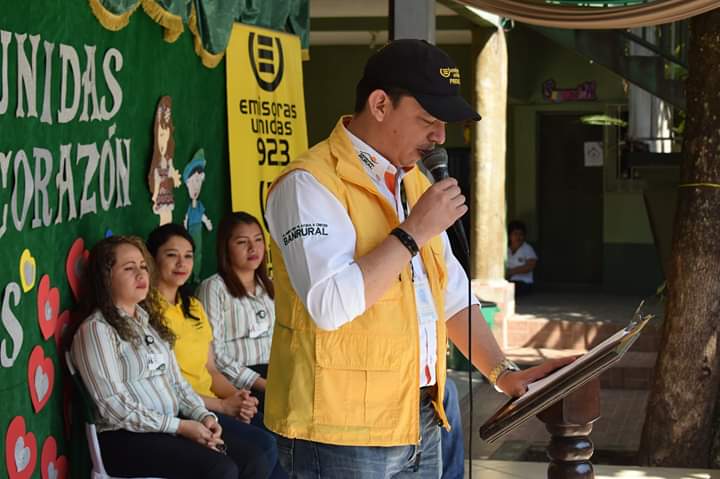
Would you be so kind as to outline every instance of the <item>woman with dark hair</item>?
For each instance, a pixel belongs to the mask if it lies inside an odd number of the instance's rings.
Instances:
[[[274,289],[267,272],[265,254],[266,249],[264,233],[258,220],[247,212],[236,212],[226,215],[220,222],[217,239],[217,252],[218,272],[201,283],[197,295],[207,312],[213,328],[213,346],[217,367],[237,388],[251,388],[258,397],[262,409],[274,320]]]
[[[533,271],[537,263],[538,258],[532,246],[525,241],[526,233],[526,229],[525,224],[519,221],[511,221],[508,225],[508,247],[506,265],[506,276],[510,282],[515,283],[515,288],[516,296],[523,296],[529,294],[532,290],[534,279]]]
[[[113,236],[99,242],[91,251],[86,272],[87,282],[85,300],[90,314],[80,325],[73,339],[71,350],[73,361],[96,408],[98,438],[105,467],[115,477],[215,478],[226,479],[254,476],[246,464],[238,464],[226,455],[222,429],[215,415],[207,410],[202,401],[180,374],[171,346],[175,338],[160,317],[145,311],[139,304],[145,299],[151,285],[152,261],[140,238]]]
[[[148,249],[155,261],[157,277],[156,285],[151,291],[146,302],[148,310],[163,318],[164,323],[171,329],[176,338],[173,348],[181,371],[196,393],[200,395],[206,407],[216,413],[225,433],[232,454],[238,453],[237,460],[241,462],[251,461],[257,466],[253,477],[264,478],[269,477],[276,478],[287,477],[277,462],[277,449],[274,437],[262,428],[261,414],[257,417],[260,427],[247,424],[256,416],[258,400],[250,395],[249,390],[237,389],[217,370],[211,345],[212,331],[202,304],[190,293],[188,282],[193,270],[195,246],[192,237],[182,225],[170,223],[154,229],[149,235],[147,242]]]

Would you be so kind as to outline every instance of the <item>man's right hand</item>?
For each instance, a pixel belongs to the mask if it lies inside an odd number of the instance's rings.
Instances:
[[[447,229],[458,219],[467,212],[468,208],[465,204],[465,198],[462,194],[455,178],[447,178],[432,185],[419,199],[413,206],[408,218],[399,226],[413,237],[419,248],[427,242]]]

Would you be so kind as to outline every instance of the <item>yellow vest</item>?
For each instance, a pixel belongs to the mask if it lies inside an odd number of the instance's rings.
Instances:
[[[419,328],[410,264],[403,270],[398,279],[383,297],[361,315],[334,331],[325,331],[318,328],[292,287],[278,246],[273,240],[271,247],[274,270],[276,321],[272,343],[266,392],[265,425],[282,436],[338,445],[371,446],[388,446],[416,444],[419,439],[420,368],[419,363]],[[346,210],[355,228],[356,236],[356,257],[361,257],[377,247],[399,223],[396,211],[375,187],[361,163],[341,123],[341,119],[329,138],[302,155],[287,167],[283,174],[298,169],[307,171],[336,197]],[[447,280],[442,241],[438,235],[420,250],[438,313],[437,329],[437,386],[434,390],[434,405],[443,424],[448,427],[442,403],[446,373],[446,330],[443,299]],[[430,185],[418,168],[413,168],[403,180],[408,201],[411,207]]]
[[[212,378],[207,368],[207,364],[210,345],[212,341],[212,330],[204,309],[199,300],[191,297],[190,304],[190,312],[200,320],[185,317],[182,310],[182,301],[178,298],[177,304],[170,304],[158,293],[163,309],[163,315],[166,323],[176,336],[176,340],[173,348],[180,371],[196,393],[202,396],[213,398],[217,396],[211,390]]]

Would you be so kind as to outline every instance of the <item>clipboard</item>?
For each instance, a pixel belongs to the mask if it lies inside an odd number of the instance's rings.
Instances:
[[[578,389],[618,362],[637,339],[644,326],[652,319],[653,315],[641,315],[640,311],[643,303],[636,310],[630,323],[571,363],[528,385],[528,391],[521,396],[511,399],[481,426],[479,432],[481,438],[491,443],[506,434],[549,406]]]

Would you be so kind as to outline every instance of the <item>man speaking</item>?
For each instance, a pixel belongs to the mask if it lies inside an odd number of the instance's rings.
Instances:
[[[266,393],[265,424],[277,434],[281,465],[295,478],[340,478],[441,477],[440,426],[448,426],[442,403],[446,372],[445,356],[447,336],[465,353],[471,348],[474,365],[504,392],[512,396],[522,394],[527,384],[569,360],[551,361],[521,372],[505,358],[481,315],[476,298],[468,305],[468,279],[451,250],[445,230],[468,210],[456,181],[450,177],[431,186],[415,164],[445,140],[445,123],[481,119],[459,94],[460,72],[448,55],[438,48],[422,40],[396,40],[369,58],[356,90],[355,114],[340,119],[328,138],[291,162],[270,190],[266,215],[272,239],[276,294],[276,323],[272,344]],[[472,322],[473,338],[468,338],[468,316]]]

